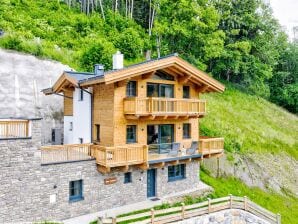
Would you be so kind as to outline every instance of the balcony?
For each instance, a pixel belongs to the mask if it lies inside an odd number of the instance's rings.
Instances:
[[[88,160],[92,159],[91,154],[91,145],[93,144],[70,144],[66,145],[56,145],[42,146],[41,149],[41,164],[51,164],[69,162]]]
[[[200,137],[199,144],[199,149],[195,147],[190,154],[187,149],[178,148],[176,153],[171,152],[174,143],[168,143],[157,145],[149,145],[129,144],[121,146],[114,146],[110,147],[98,145],[88,144],[61,145],[43,146],[41,149],[41,163],[45,165],[50,164],[88,160],[92,159],[96,159],[97,168],[100,173],[109,173],[113,169],[123,172],[127,172],[130,166],[135,166],[143,170],[149,169],[149,167],[156,168],[160,168],[165,166],[165,164],[169,164],[173,165],[181,163],[187,163],[193,160],[202,160],[203,158],[218,157],[222,155],[224,150],[223,148],[224,142],[224,138],[216,138]]]
[[[223,154],[224,150],[224,138],[213,138],[204,136],[200,136],[199,145],[199,153],[203,155],[203,157],[207,157],[208,158],[214,156],[220,156]]]
[[[166,98],[162,98],[148,97],[144,98],[136,97],[129,97],[124,99],[124,113],[127,119],[149,118],[152,119],[159,117],[167,118],[168,117],[176,118],[187,117],[185,118],[194,117],[198,117],[202,116],[206,114],[206,101],[197,99],[188,99]]]
[[[0,139],[12,139],[25,138],[29,138],[29,120],[10,119],[4,119],[0,120]]]

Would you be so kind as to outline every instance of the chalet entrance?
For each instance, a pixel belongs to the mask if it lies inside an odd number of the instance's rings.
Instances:
[[[156,169],[151,169],[147,170],[147,196],[148,198],[153,197],[157,196],[156,195]]]
[[[172,124],[164,124],[160,125],[147,125],[147,144],[149,145],[149,149],[157,153],[166,153],[172,148],[172,144],[174,141],[174,125]]]

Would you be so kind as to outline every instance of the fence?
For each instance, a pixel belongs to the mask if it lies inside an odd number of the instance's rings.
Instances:
[[[185,219],[199,216],[227,209],[240,209],[248,212],[273,224],[281,224],[281,217],[279,214],[275,214],[258,205],[251,201],[246,197],[238,197],[230,195],[230,196],[221,198],[213,199],[208,199],[208,201],[186,206],[182,203],[180,207],[176,207],[160,210],[153,210],[133,215],[116,218],[99,218],[97,223],[104,224],[114,224],[123,222],[128,223],[148,224],[149,223],[154,224],[158,224],[169,223]]]
[[[24,138],[29,137],[29,121],[27,120],[0,120],[0,139],[3,138]]]

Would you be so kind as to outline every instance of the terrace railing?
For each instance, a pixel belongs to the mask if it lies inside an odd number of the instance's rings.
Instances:
[[[141,164],[148,161],[148,147],[145,145],[129,145],[110,147],[103,146],[97,145],[93,145],[92,148],[92,156],[96,158],[97,165],[98,164],[107,167],[113,167],[130,165]]]
[[[153,115],[157,115],[179,116],[179,115],[183,116],[202,115],[206,113],[206,101],[197,99],[186,99],[168,98],[148,97],[144,98],[136,97],[129,97],[124,99],[124,113],[127,115],[136,115],[140,116]]]
[[[224,151],[224,138],[214,138],[210,137],[200,136],[199,141],[199,153],[201,153],[203,155],[210,155],[214,154],[221,153]]]
[[[25,138],[29,137],[29,120],[0,120],[0,139],[15,138]]]
[[[41,149],[41,163],[44,164],[60,163],[61,162],[75,161],[91,159],[91,145],[93,144],[71,144],[67,145],[58,145],[42,146]]]

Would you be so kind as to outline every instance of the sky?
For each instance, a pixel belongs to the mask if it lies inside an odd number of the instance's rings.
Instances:
[[[279,21],[281,25],[286,27],[286,30],[288,34],[292,39],[293,37],[293,29],[291,29],[295,26],[298,26],[298,0],[267,0],[270,4],[273,10],[274,15]],[[298,34],[297,32],[296,38],[298,38]]]

